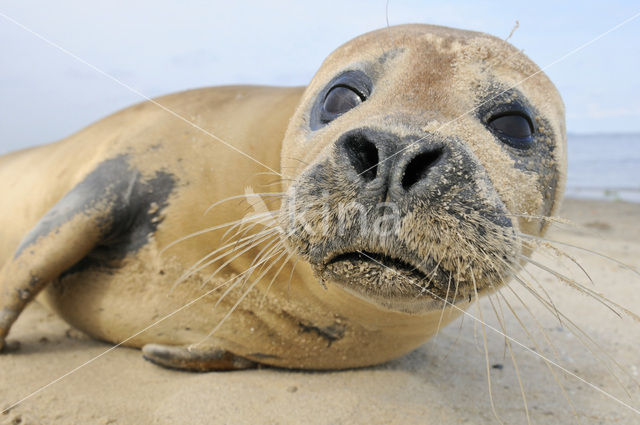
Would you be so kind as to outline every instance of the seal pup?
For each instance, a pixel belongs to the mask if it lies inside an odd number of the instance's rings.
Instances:
[[[118,112],[57,143],[0,157],[0,192],[9,208],[1,218],[0,265],[0,342],[27,303],[43,290],[41,300],[73,326],[99,339],[143,348],[145,358],[164,366],[191,370],[242,369],[259,363],[290,368],[333,369],[360,367],[384,362],[415,349],[480,295],[498,288],[519,270],[532,248],[517,235],[543,236],[546,223],[526,216],[553,216],[562,195],[566,165],[564,107],[555,87],[533,62],[508,43],[486,34],[428,25],[404,25],[371,32],[346,43],[331,54],[306,88],[234,86],[199,89],[163,97]],[[255,187],[272,187],[263,204],[255,193],[243,194],[249,178]],[[244,196],[257,211],[247,217],[247,203],[232,202]],[[212,134],[234,146],[231,150],[211,138]],[[265,168],[282,178],[275,182]]]

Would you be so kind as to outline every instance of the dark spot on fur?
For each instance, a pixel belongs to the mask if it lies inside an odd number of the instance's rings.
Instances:
[[[16,311],[10,308],[6,307],[5,307],[0,310],[0,330],[6,330],[12,324],[15,319],[16,315]]]
[[[33,275],[32,275],[29,281],[28,286],[32,288],[38,287],[41,282],[42,284],[42,280],[40,277]]]
[[[339,323],[335,323],[329,326],[325,327],[319,327],[312,324],[307,324],[300,322],[297,324],[300,328],[302,333],[313,333],[327,341],[327,347],[331,346],[333,342],[337,341],[343,338],[346,328],[344,324]]]
[[[71,220],[77,215],[83,213],[88,215],[98,202],[107,200],[107,204],[113,206],[113,214],[118,214],[118,206],[125,203],[123,198],[127,197],[128,189],[135,177],[128,163],[128,156],[121,155],[103,162],[81,182],[77,185],[49,210],[32,231],[27,234],[16,251],[15,258],[19,257],[24,249],[32,245],[38,239],[58,230],[59,227]]]
[[[405,48],[393,48],[384,52],[378,59],[378,63],[379,65],[383,65],[388,61],[393,59],[406,50]]]
[[[16,253],[17,258],[25,248],[33,244],[40,238],[48,235],[81,213],[96,217],[102,234],[101,242],[81,261],[65,272],[67,274],[79,271],[94,265],[107,266],[131,253],[136,252],[143,247],[162,221],[162,211],[168,204],[168,199],[176,184],[176,179],[173,174],[163,171],[158,171],[150,178],[145,179],[138,170],[130,166],[127,155],[120,155],[104,161],[81,182],[68,193],[46,214],[22,242]]]
[[[25,300],[29,300],[31,296],[31,292],[27,289],[17,289],[17,292],[20,299]]]
[[[248,357],[252,357],[262,359],[279,359],[280,357],[275,355],[260,353],[251,353],[246,356]]]

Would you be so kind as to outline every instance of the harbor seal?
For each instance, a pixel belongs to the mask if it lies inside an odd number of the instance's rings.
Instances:
[[[332,369],[359,367],[385,362],[415,349],[484,293],[496,290],[518,271],[532,249],[518,235],[542,236],[547,222],[529,218],[553,215],[562,197],[566,165],[564,107],[556,88],[533,62],[507,42],[482,33],[418,24],[385,28],[360,36],[340,47],[328,57],[307,87],[218,86],[165,96],[118,112],[57,143],[0,157],[0,191],[6,209],[0,220],[0,342],[25,306],[40,293],[39,299],[73,326],[98,339],[142,348],[146,359],[168,367],[190,370],[239,369],[261,364],[291,368]]]

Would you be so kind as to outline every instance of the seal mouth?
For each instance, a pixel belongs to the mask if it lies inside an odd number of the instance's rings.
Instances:
[[[326,267],[330,267],[335,264],[342,262],[347,262],[353,264],[360,264],[364,265],[368,264],[375,267],[384,267],[393,271],[397,271],[400,276],[412,275],[413,280],[423,281],[428,279],[427,275],[416,265],[414,265],[402,259],[383,254],[361,250],[359,251],[347,252],[337,255],[326,262]]]
[[[446,274],[430,260],[414,261],[403,258],[366,250],[356,250],[336,254],[324,262],[315,264],[314,268],[321,280],[334,282],[350,293],[383,307],[394,310],[414,313],[429,310],[434,301],[441,300],[447,285]]]
[[[469,292],[463,282],[455,283],[452,279],[453,273],[444,269],[439,263],[430,258],[418,262],[365,250],[358,250],[336,254],[325,262],[312,264],[318,276],[323,282],[328,281],[334,282],[348,292],[383,308],[413,314],[419,314],[442,308],[443,302],[455,305],[463,303],[469,298]]]

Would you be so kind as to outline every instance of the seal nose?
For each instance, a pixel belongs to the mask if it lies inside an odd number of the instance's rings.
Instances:
[[[404,172],[402,173],[401,184],[402,188],[406,191],[408,191],[416,184],[426,178],[430,171],[443,155],[443,148],[435,148],[433,149],[419,153],[405,164]]]
[[[431,137],[408,136],[403,138],[390,133],[367,129],[359,129],[342,135],[337,144],[338,165],[347,173],[348,178],[362,187],[361,197],[374,199],[386,199],[390,201],[408,199],[409,193],[424,197],[433,197],[435,193],[442,192],[448,181],[457,178],[449,174],[453,171],[450,167],[442,167],[450,162],[451,146]]]
[[[344,141],[344,148],[350,163],[360,177],[367,182],[373,181],[376,177],[378,173],[379,154],[376,145],[367,138],[364,134],[359,133],[355,133],[349,135]]]

